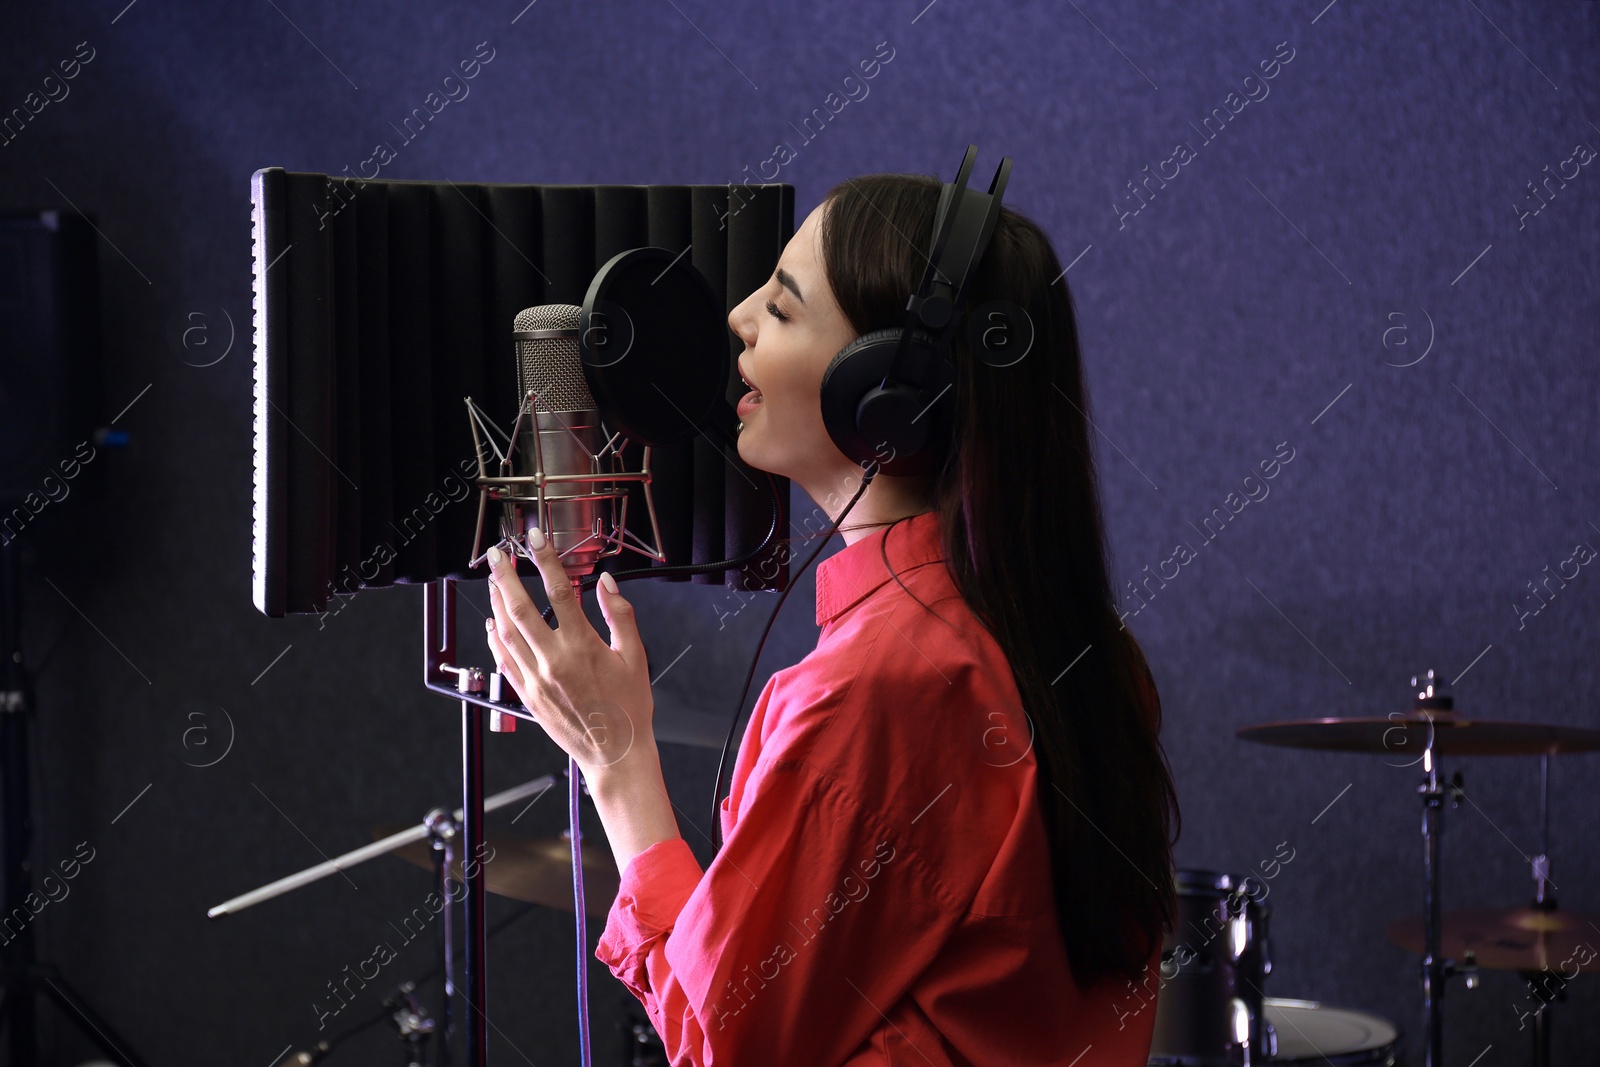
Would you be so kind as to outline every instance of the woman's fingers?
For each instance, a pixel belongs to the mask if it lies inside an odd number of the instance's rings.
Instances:
[[[578,593],[560,560],[559,555],[553,544],[549,543],[536,526],[528,531],[527,541],[540,574],[558,627],[592,627],[583,613]],[[576,631],[570,629],[567,636],[575,636]]]
[[[533,616],[531,620],[519,619],[513,606],[512,591],[491,577],[489,585],[491,611],[496,625],[495,636],[504,653],[523,679],[531,679],[537,676],[540,659],[537,647],[529,638],[525,630],[535,626],[544,629],[548,636],[549,631],[527,597],[518,579],[513,578],[515,595],[519,596]]]
[[[495,618],[491,617],[485,620],[487,641],[498,672],[506,677],[511,683],[514,689],[520,694],[524,683],[524,673],[505,647],[500,638]]]
[[[513,630],[533,652],[542,656],[549,643],[551,631],[516,573],[515,557],[502,552],[496,547],[489,551],[491,599],[497,590],[502,602],[497,611],[504,611],[504,617],[496,617],[506,639],[511,640]],[[514,653],[519,651],[514,640],[506,646]]]
[[[637,670],[644,664],[645,655],[633,606],[621,596],[615,579],[608,573],[603,573],[598,586],[603,593],[598,598],[601,610],[611,636],[610,646],[630,669]]]

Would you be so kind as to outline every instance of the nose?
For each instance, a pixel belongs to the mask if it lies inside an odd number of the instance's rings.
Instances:
[[[753,347],[755,340],[754,324],[749,309],[754,293],[730,311],[727,319],[730,328],[741,340],[747,348]]]

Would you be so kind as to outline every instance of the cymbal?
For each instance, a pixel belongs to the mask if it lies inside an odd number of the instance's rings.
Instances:
[[[487,892],[572,913],[574,909],[571,849],[565,837],[539,839],[527,838],[491,829],[485,833],[488,859],[483,864]],[[587,914],[605,918],[616,896],[621,879],[610,852],[604,842],[585,835],[583,847],[584,890]],[[393,855],[432,872],[435,862],[430,843],[425,840],[395,849]],[[407,828],[404,824],[375,830],[375,840]],[[453,878],[462,878],[459,859],[452,868]]]
[[[1549,970],[1568,973],[1600,970],[1600,957],[1590,945],[1600,936],[1600,919],[1570,912],[1522,908],[1447,911],[1441,918],[1441,947],[1443,955],[1461,964],[1468,950],[1473,950],[1479,967],[1496,970],[1536,971]],[[1389,924],[1386,935],[1394,943],[1418,954],[1426,951],[1423,916],[1411,916]]]
[[[1600,730],[1551,724],[1476,719],[1449,712],[1409,712],[1381,717],[1331,717],[1271,723],[1243,728],[1235,733],[1241,739],[1295,748],[1372,753],[1419,760],[1432,734],[1434,752],[1445,755],[1542,755],[1600,750]]]

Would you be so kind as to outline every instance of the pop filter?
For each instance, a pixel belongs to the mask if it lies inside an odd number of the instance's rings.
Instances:
[[[726,309],[704,276],[684,254],[657,247],[640,247],[617,254],[604,264],[591,283],[582,305],[578,352],[590,390],[609,426],[634,442],[654,447],[676,444],[692,439],[710,420],[716,405],[726,405],[730,359]]]

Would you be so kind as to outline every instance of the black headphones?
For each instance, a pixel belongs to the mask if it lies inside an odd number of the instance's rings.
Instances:
[[[994,231],[1011,167],[1010,157],[1003,157],[986,195],[965,188],[976,159],[977,146],[969,145],[955,181],[943,186],[934,223],[927,268],[916,291],[908,298],[906,325],[872,331],[854,340],[833,358],[821,382],[821,412],[830,437],[843,454],[865,467],[876,461],[880,473],[915,476],[936,470],[949,448],[955,401],[955,373],[950,349],[962,317],[961,302]]]

